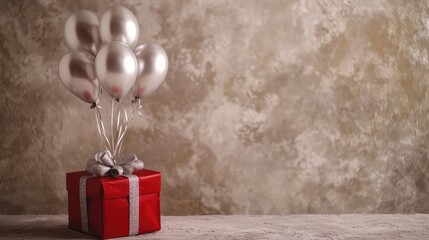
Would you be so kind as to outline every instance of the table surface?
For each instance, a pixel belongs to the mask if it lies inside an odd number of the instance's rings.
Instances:
[[[425,214],[401,215],[365,215],[353,214],[351,215],[298,215],[276,216],[245,216],[241,215],[221,216],[210,215],[206,216],[162,216],[162,231],[126,238],[127,239],[429,239],[429,215]],[[67,228],[67,215],[0,215],[0,239],[94,239],[87,235]]]

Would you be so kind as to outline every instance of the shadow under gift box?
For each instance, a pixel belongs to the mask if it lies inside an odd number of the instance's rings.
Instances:
[[[121,176],[116,178],[108,177],[98,177],[88,178],[86,182],[87,215],[90,234],[100,238],[111,238],[129,236],[129,178]],[[139,180],[139,234],[156,231],[161,229],[160,214],[160,204],[161,174],[155,171],[145,169],[136,171],[132,174],[138,176]],[[66,180],[68,195],[69,228],[82,231],[80,208],[79,187],[79,183],[81,176],[89,175],[86,171],[75,172],[67,173]]]

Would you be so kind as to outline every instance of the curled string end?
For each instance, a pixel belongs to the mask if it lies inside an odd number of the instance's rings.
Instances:
[[[140,102],[140,98],[139,97],[135,97],[131,102],[134,104]]]
[[[138,107],[137,111],[140,117],[141,116],[143,115],[141,111],[140,111],[142,108],[143,107],[141,103],[141,99],[138,99]]]
[[[96,102],[92,103],[92,105],[90,107],[90,109],[99,108],[100,109],[101,108],[100,104],[99,106],[97,102]]]

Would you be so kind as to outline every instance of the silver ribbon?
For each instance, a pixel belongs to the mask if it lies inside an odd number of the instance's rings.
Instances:
[[[140,160],[138,160],[135,154],[131,154],[123,158],[121,163],[117,164],[113,160],[109,151],[99,152],[95,155],[95,159],[89,160],[86,171],[93,175],[102,176],[110,175],[116,177],[121,175],[129,179],[129,236],[136,235],[138,234],[139,226],[139,180],[138,176],[132,174],[133,171],[143,169],[144,163]],[[95,176],[91,176],[87,175],[80,178],[79,187],[81,222],[82,231],[88,233],[89,231],[86,189],[86,180]]]
[[[79,186],[80,209],[82,231],[87,233],[89,232],[87,210],[87,206],[86,187],[86,181],[87,179],[93,177],[87,175],[85,176],[80,177]]]
[[[97,152],[94,159],[88,160],[86,170],[90,174],[98,176],[103,176],[110,175],[113,177],[117,177],[123,175],[127,175],[132,174],[134,170],[139,170],[144,168],[144,163],[140,160],[139,160],[135,154],[130,154],[122,158],[119,164],[114,160],[110,151],[105,151],[101,152]]]
[[[129,180],[129,235],[138,235],[139,225],[139,180],[138,176],[134,175],[125,175]]]

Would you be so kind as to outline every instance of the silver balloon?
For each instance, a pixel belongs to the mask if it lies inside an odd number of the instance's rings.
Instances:
[[[100,49],[95,60],[95,71],[99,81],[106,92],[115,99],[120,99],[125,96],[132,86],[137,76],[138,71],[136,58],[132,50],[124,44],[117,42],[111,42]]]
[[[95,74],[94,67],[94,57],[90,54],[86,52],[70,52],[63,56],[59,64],[59,72],[60,78],[66,88],[75,95],[84,101],[90,103],[94,103],[98,100],[100,93],[100,86]]]
[[[133,49],[137,44],[139,37],[139,26],[137,20],[132,12],[127,8],[121,5],[117,5],[108,9],[102,16],[100,20],[100,35],[103,43],[108,43],[114,41],[118,41],[123,43]]]
[[[85,51],[90,53],[95,56],[101,43],[99,35],[99,20],[97,16],[92,12],[87,10],[82,10],[70,16],[67,20],[65,25],[64,34],[65,41],[70,49],[76,51]]]
[[[167,73],[168,69],[168,59],[166,53],[163,48],[158,45],[154,44],[145,44],[139,46],[135,48],[134,52],[136,56],[138,64],[138,75],[132,89],[135,98],[141,98],[147,96],[151,94],[163,83]]]

